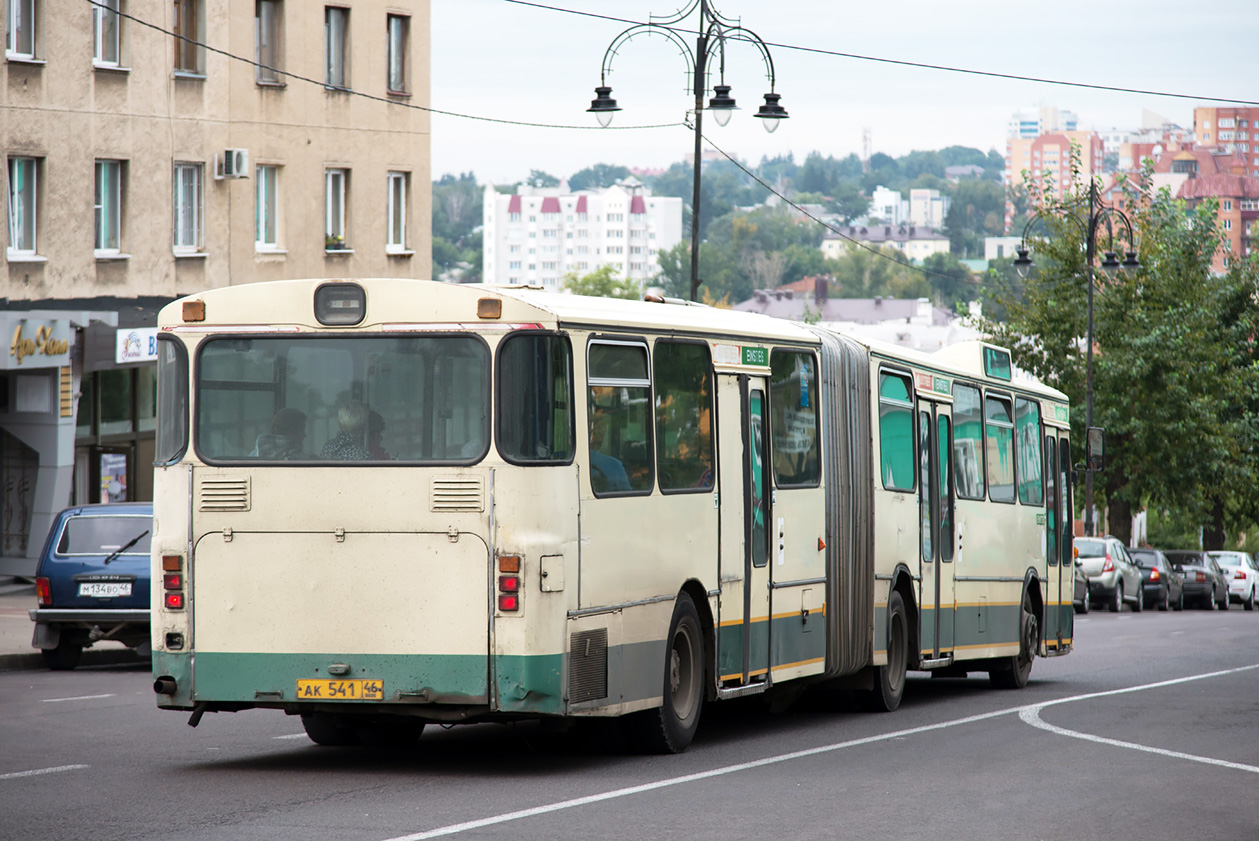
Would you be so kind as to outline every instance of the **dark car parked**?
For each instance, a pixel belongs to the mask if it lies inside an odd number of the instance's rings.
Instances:
[[[1205,610],[1221,609],[1228,610],[1228,582],[1221,567],[1203,551],[1193,550],[1164,550],[1164,553],[1172,563],[1174,569],[1182,575],[1184,599],[1195,602]]]
[[[1183,577],[1173,568],[1173,564],[1161,550],[1141,547],[1135,548],[1129,546],[1129,554],[1141,569],[1143,584],[1143,593],[1146,606],[1152,606],[1164,611],[1170,607],[1178,611],[1183,609],[1184,601]]]
[[[37,608],[28,612],[35,625],[32,646],[40,649],[49,667],[56,670],[73,669],[79,662],[83,649],[101,640],[117,640],[144,653],[150,644],[150,539],[152,531],[152,503],[118,503],[78,506],[64,510],[54,520],[36,569]]]

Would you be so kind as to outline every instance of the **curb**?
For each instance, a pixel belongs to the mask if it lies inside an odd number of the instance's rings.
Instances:
[[[141,656],[131,649],[119,648],[94,651],[90,649],[84,651],[80,662],[76,670],[92,666],[125,664],[134,665],[151,662],[150,658]],[[48,670],[42,654],[33,648],[31,653],[13,654],[0,654],[0,671],[15,671]]]

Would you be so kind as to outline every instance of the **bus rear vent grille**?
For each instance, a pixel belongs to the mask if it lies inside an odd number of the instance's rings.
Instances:
[[[484,495],[482,478],[433,478],[431,488],[431,510],[435,512],[480,512],[484,510]]]
[[[573,703],[606,698],[608,693],[607,668],[607,629],[596,629],[575,633],[571,637],[569,661],[569,702]]]
[[[236,479],[224,478],[203,478],[200,484],[200,511],[249,511],[251,505],[249,477]]]

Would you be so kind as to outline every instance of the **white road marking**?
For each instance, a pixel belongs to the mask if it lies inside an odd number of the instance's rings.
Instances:
[[[1084,694],[1033,705],[1021,706],[953,720],[779,755],[704,771],[502,814],[389,839],[385,841],[422,841],[601,802],[819,755],[852,747],[893,740],[1018,713],[1024,722],[1064,735],[1242,770],[1259,773],[1259,768],[1127,743],[1077,733],[1048,725],[1039,719],[1039,711],[1050,706],[1168,686],[1259,669],[1259,664],[1110,691]]]
[[[1077,696],[1025,707],[1019,711],[1020,719],[1030,725],[1056,734],[1107,745],[1141,751],[1172,758],[1184,759],[1201,763],[1259,774],[1259,767],[1137,744],[1070,730],[1044,722],[1040,717],[1040,711],[1046,707],[1076,701],[1129,693],[1185,683],[1213,677],[1225,676],[1259,668],[1257,664],[1249,666],[1110,691]]]
[[[42,702],[48,703],[71,701],[101,699],[105,698],[114,697],[113,693],[107,694],[69,697],[64,698],[42,699]]]
[[[303,739],[308,737],[304,731],[303,733],[292,734],[272,737],[273,739],[280,740]]]
[[[68,771],[86,769],[91,766],[80,764],[76,764],[56,767],[4,774],[0,774],[0,780],[4,780],[31,777]]]

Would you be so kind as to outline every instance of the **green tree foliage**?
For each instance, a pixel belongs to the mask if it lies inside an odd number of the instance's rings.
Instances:
[[[945,219],[945,230],[949,237],[951,253],[962,259],[983,257],[983,237],[1001,235],[1004,231],[1006,192],[1003,185],[993,181],[976,178],[962,178],[949,191],[951,198],[950,207]]]
[[[560,182],[559,178],[539,170],[533,169],[525,183],[532,187],[539,188],[549,188],[558,186]]]
[[[482,275],[482,248],[481,235],[483,192],[472,172],[456,176],[448,174],[432,184],[432,262],[435,274],[441,275],[453,272],[461,281],[471,282],[479,280]]]
[[[1255,522],[1259,513],[1259,432],[1256,428],[1257,359],[1259,268],[1254,261],[1238,261],[1224,276],[1211,273],[1211,259],[1222,245],[1215,209],[1210,202],[1191,210],[1165,190],[1151,191],[1148,174],[1128,190],[1127,213],[1135,225],[1142,267],[1136,274],[1108,279],[1098,271],[1094,289],[1094,424],[1107,429],[1107,467],[1097,480],[1096,503],[1108,508],[1108,530],[1127,541],[1131,513],[1147,505],[1205,525],[1207,548],[1222,548],[1227,528]],[[1082,441],[1086,411],[1087,289],[1084,242],[1088,209],[1086,187],[1059,202],[1033,194],[1048,236],[1035,240],[1036,276],[998,296],[1008,310],[1005,323],[988,320],[984,327],[996,342],[1012,347],[1016,363],[1071,396],[1074,441]],[[1109,245],[1103,225],[1099,252]]]
[[[585,190],[594,190],[612,186],[618,181],[629,177],[631,173],[627,167],[623,166],[600,163],[577,172],[568,178],[569,189],[574,192]]]
[[[613,266],[605,265],[585,275],[579,277],[575,271],[565,275],[563,284],[565,289],[575,294],[580,295],[637,300],[642,298],[642,290],[637,281],[621,277]]]

